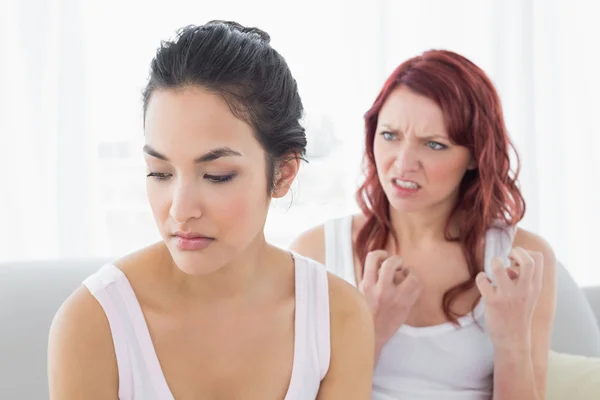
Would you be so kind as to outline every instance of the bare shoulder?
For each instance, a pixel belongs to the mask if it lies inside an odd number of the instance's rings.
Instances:
[[[103,308],[87,287],[82,285],[70,295],[61,306],[54,317],[50,328],[48,344],[48,378],[51,399],[71,400],[84,398],[92,400],[97,399],[117,399],[118,391],[118,370],[111,328]],[[160,280],[160,276],[148,272],[152,267],[167,259],[169,250],[160,242],[128,255],[111,263],[123,271],[134,288],[143,287],[151,280]]]
[[[357,289],[342,279],[332,274],[328,273],[330,301],[331,341],[331,357],[328,371],[321,385],[317,400],[330,400],[342,398],[365,399],[371,399],[372,380],[374,365],[374,351],[375,347],[373,318],[365,299]]]
[[[370,343],[374,338],[374,333],[373,316],[365,298],[359,290],[341,278],[333,274],[328,272],[328,278],[330,302],[332,353],[334,356],[337,351],[344,352],[344,348],[338,345],[345,343],[349,340],[365,341]],[[355,335],[354,339],[351,338]]]
[[[325,260],[326,247],[325,240],[325,225],[321,224],[310,229],[300,234],[293,242],[290,247],[290,249],[304,256],[312,259],[324,264]],[[352,215],[352,239],[354,240],[359,229],[363,226],[366,219],[363,214]]]
[[[302,233],[294,240],[290,246],[290,250],[309,258],[310,258],[322,264],[325,264],[325,227],[323,223]]]
[[[117,260],[113,264],[127,275],[129,280],[131,281],[131,276],[135,276],[137,270],[141,267],[147,275],[149,267],[171,260],[168,250],[165,245],[164,242],[160,241],[129,254]]]
[[[48,350],[48,374],[50,394],[50,399],[116,399],[118,388],[118,376],[115,353],[108,321],[100,305],[85,286],[81,286],[61,305],[52,322],[49,335]]]
[[[345,330],[350,325],[354,326],[359,325],[363,328],[372,328],[372,315],[364,296],[359,292],[357,288],[336,275],[332,273],[328,272],[328,279],[330,303],[330,307],[332,330],[338,329],[340,332]]]
[[[549,243],[542,237],[536,234],[521,228],[518,228],[514,240],[514,246],[522,248],[529,251],[539,253],[543,256],[545,269],[550,269],[554,270],[556,267],[556,257],[554,251]]]

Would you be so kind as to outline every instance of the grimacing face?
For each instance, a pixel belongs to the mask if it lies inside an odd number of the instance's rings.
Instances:
[[[271,198],[267,191],[267,164],[264,150],[257,140],[252,127],[232,113],[228,104],[222,97],[201,87],[193,86],[175,90],[154,90],[146,110],[144,155],[147,166],[147,196],[160,233],[176,265],[184,272],[191,275],[203,275],[216,271],[236,259],[250,246],[264,240],[263,230]],[[271,196],[276,197],[284,196],[297,172],[298,163],[290,163],[276,175],[278,188]]]
[[[405,87],[399,85],[387,98],[379,114],[374,141],[374,155],[380,182],[392,208],[400,212],[417,212],[456,202],[460,183],[467,170],[477,168],[468,148],[452,144],[445,126],[443,111],[433,100],[416,93]]]

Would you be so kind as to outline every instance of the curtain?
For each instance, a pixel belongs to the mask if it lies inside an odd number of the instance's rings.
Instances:
[[[600,284],[600,269],[596,268],[594,246],[600,219],[600,170],[595,152],[600,142],[596,113],[599,108],[600,75],[600,52],[594,42],[600,35],[600,26],[593,18],[593,3],[582,0],[423,0],[418,2],[387,0],[349,3],[338,0],[328,2],[304,1],[284,11],[276,1],[232,1],[208,5],[195,1],[163,1],[4,0],[0,6],[0,43],[3,49],[0,64],[0,132],[5,150],[0,158],[3,179],[0,200],[0,261],[39,258],[57,258],[119,255],[158,238],[145,198],[142,156],[141,91],[146,81],[149,63],[160,40],[171,38],[175,29],[188,24],[200,24],[211,19],[230,19],[263,28],[272,35],[272,44],[284,55],[297,79],[305,105],[309,155],[291,195],[275,202],[267,223],[267,238],[284,247],[301,231],[328,218],[356,210],[353,195],[358,184],[363,143],[363,116],[389,73],[402,61],[432,47],[454,50],[470,58],[487,72],[500,92],[508,128],[522,160],[521,183],[528,210],[522,226],[544,237],[581,285]]]

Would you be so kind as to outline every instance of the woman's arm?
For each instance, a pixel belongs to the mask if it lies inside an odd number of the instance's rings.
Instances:
[[[48,353],[48,372],[50,400],[78,400],[82,399],[95,400],[118,400],[118,374],[115,354],[108,322],[101,307],[85,287],[80,287],[61,307],[54,318],[50,329]]]
[[[515,240],[515,245],[527,251],[533,260],[534,267],[541,273],[539,294],[533,305],[533,310],[529,323],[523,324],[526,328],[521,334],[515,335],[512,339],[499,341],[495,345],[494,374],[494,400],[518,400],[522,399],[533,400],[545,400],[546,378],[547,374],[549,349],[556,304],[556,261],[555,256],[550,246],[540,238],[530,233],[521,230]],[[522,296],[521,303],[515,302],[516,306],[526,308],[526,296]],[[520,275],[515,281],[523,278],[527,271],[519,271]],[[535,292],[535,284],[530,288],[530,292]],[[515,311],[514,315],[518,319],[519,313]]]
[[[329,369],[321,384],[317,400],[362,399],[367,400],[371,398],[372,382],[374,363],[374,332],[373,319],[369,308],[364,298],[355,288],[336,276],[329,274],[329,282],[331,333],[331,359]]]

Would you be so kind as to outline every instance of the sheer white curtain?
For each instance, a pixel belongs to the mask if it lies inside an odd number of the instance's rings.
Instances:
[[[500,91],[508,126],[522,158],[521,184],[529,207],[523,225],[545,237],[581,284],[600,284],[600,269],[596,268],[594,245],[599,225],[600,173],[594,152],[600,143],[595,115],[599,105],[600,76],[599,25],[593,18],[593,3],[582,0],[452,0],[347,2],[340,0],[299,2],[285,11],[277,1],[232,1],[208,4],[189,0],[158,1],[4,0],[0,6],[0,43],[3,49],[0,64],[0,132],[4,149],[0,162],[3,179],[0,200],[0,260],[121,254],[158,237],[146,205],[140,149],[142,140],[140,92],[145,83],[149,62],[160,40],[172,37],[174,29],[190,23],[202,23],[210,19],[231,19],[266,29],[273,37],[272,43],[286,58],[297,78],[307,111],[310,163],[305,166],[291,197],[275,203],[267,227],[269,237],[284,246],[300,231],[327,218],[355,209],[352,195],[357,183],[362,145],[362,117],[388,74],[402,61],[429,48],[446,48],[466,55],[488,72]]]
[[[2,51],[0,62],[0,95],[1,107],[0,129],[3,149],[0,164],[3,179],[0,200],[0,259],[14,259],[56,257],[68,251],[73,255],[85,255],[89,248],[86,238],[91,231],[86,223],[90,215],[87,168],[85,157],[88,138],[84,135],[85,115],[83,75],[86,71],[82,64],[80,19],[77,13],[78,1],[42,0],[7,0],[0,5],[0,40]]]
[[[522,156],[523,167],[522,186],[529,205],[524,225],[545,237],[553,246],[558,256],[581,284],[600,284],[600,270],[597,265],[595,243],[600,236],[597,232],[600,221],[600,189],[597,184],[600,180],[600,170],[596,150],[600,144],[600,134],[596,114],[600,104],[597,94],[600,90],[600,49],[599,44],[600,28],[594,17],[595,4],[585,1],[549,0],[511,1],[495,2],[497,15],[494,27],[496,58],[494,71],[504,100],[508,124]]]

